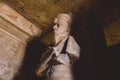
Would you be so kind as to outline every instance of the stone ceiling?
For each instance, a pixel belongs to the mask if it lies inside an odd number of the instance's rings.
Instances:
[[[91,0],[1,0],[3,1],[10,5],[11,6],[18,12],[28,19],[35,24],[35,25],[40,27],[40,28],[44,30],[48,28],[48,24],[50,26],[51,23],[56,15],[61,12],[75,12],[79,9],[82,8],[86,9],[84,8],[88,8],[88,6],[89,6],[94,2],[97,0],[91,1],[93,0],[89,1]]]
[[[98,1],[102,2],[103,1],[97,0],[1,0],[3,1],[7,4],[11,6],[13,8],[19,13],[27,19],[33,23],[44,31],[48,30],[51,26],[54,18],[58,13],[65,12],[70,12],[74,13],[78,11],[84,12],[85,11],[90,9],[96,2],[98,3],[100,3],[96,1]],[[108,24],[107,27],[108,28],[104,28],[104,32],[105,34],[106,40],[108,44],[109,45],[120,42],[120,33],[119,29],[118,31],[119,21],[116,22],[118,23],[113,23],[109,22],[111,20],[115,17],[116,18],[119,14],[120,13],[119,8],[115,5],[117,2],[114,1],[115,3],[113,6],[110,5],[114,2],[107,0],[105,2],[106,3],[99,4],[97,5],[96,3],[97,8],[94,8],[97,10],[95,10],[98,16],[99,17],[97,17],[100,24],[107,23],[108,20]],[[113,34],[115,35],[113,38]],[[107,3],[110,2],[109,4]],[[120,18],[117,19],[119,20]],[[114,26],[114,30],[113,28]],[[116,32],[117,30],[117,34]],[[46,38],[45,40],[47,40]],[[114,38],[114,42],[113,40]],[[110,23],[112,24],[109,24]]]
[[[43,33],[49,32],[48,31],[52,26],[53,21],[55,17],[58,13],[65,12],[69,13],[70,12],[74,13],[80,10],[82,11],[80,12],[83,12],[91,7],[97,0],[1,0],[4,2],[14,9],[20,14],[33,23],[42,30]],[[45,36],[45,39],[42,40],[46,42],[49,43],[51,42],[51,39],[52,41],[51,36],[52,34],[48,34],[46,38]],[[50,41],[45,41],[46,40],[50,40]]]

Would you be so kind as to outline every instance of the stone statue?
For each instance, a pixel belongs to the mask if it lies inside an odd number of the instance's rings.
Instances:
[[[49,65],[49,66],[46,73],[45,72],[46,78],[46,80],[74,80],[73,73],[73,65],[72,65],[75,60],[79,59],[80,55],[80,48],[78,44],[77,44],[75,40],[70,34],[70,28],[71,28],[70,26],[72,21],[72,17],[71,14],[62,13],[60,14],[55,18],[54,23],[55,25],[53,27],[55,35],[55,42],[54,46],[50,47],[52,50],[52,55],[47,56],[47,57],[45,56],[46,54],[43,54],[42,58],[41,59],[41,64],[42,62],[43,60],[44,63],[44,56],[45,57],[48,59],[49,57],[49,62],[45,63],[48,65]],[[41,68],[45,68],[45,67],[41,67]],[[51,56],[50,59],[49,56],[50,56]],[[38,75],[39,77],[39,72]],[[42,64],[41,65],[42,66]]]

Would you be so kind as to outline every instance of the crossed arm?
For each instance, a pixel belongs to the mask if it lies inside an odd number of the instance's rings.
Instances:
[[[54,56],[53,56],[51,63],[53,63],[54,64],[55,63],[55,64],[66,64],[66,63],[71,63],[71,62],[74,62],[74,60],[77,60],[79,57],[80,56],[80,48],[79,45],[76,42],[73,37],[70,37],[66,50],[64,53],[60,53],[60,51],[59,50],[61,47],[59,47],[57,46],[57,47],[53,47],[53,50],[54,50]],[[63,47],[63,46],[62,47]]]

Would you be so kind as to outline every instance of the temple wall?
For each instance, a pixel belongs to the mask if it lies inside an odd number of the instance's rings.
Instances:
[[[0,3],[0,80],[12,80],[13,77],[20,67],[21,63],[22,65],[23,56],[24,58],[26,44],[28,39],[30,39],[34,36],[40,35],[41,31],[40,28],[36,27],[33,23],[30,22],[26,19],[11,8],[5,4],[1,2]]]

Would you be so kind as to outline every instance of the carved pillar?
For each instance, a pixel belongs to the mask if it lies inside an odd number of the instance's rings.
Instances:
[[[0,2],[0,80],[10,80],[12,79],[14,75],[20,67],[20,66],[22,62],[22,60],[24,56],[25,51],[26,41],[34,36],[36,36],[41,33],[41,30],[38,28],[33,24],[20,15],[15,11],[11,8],[2,2]]]

